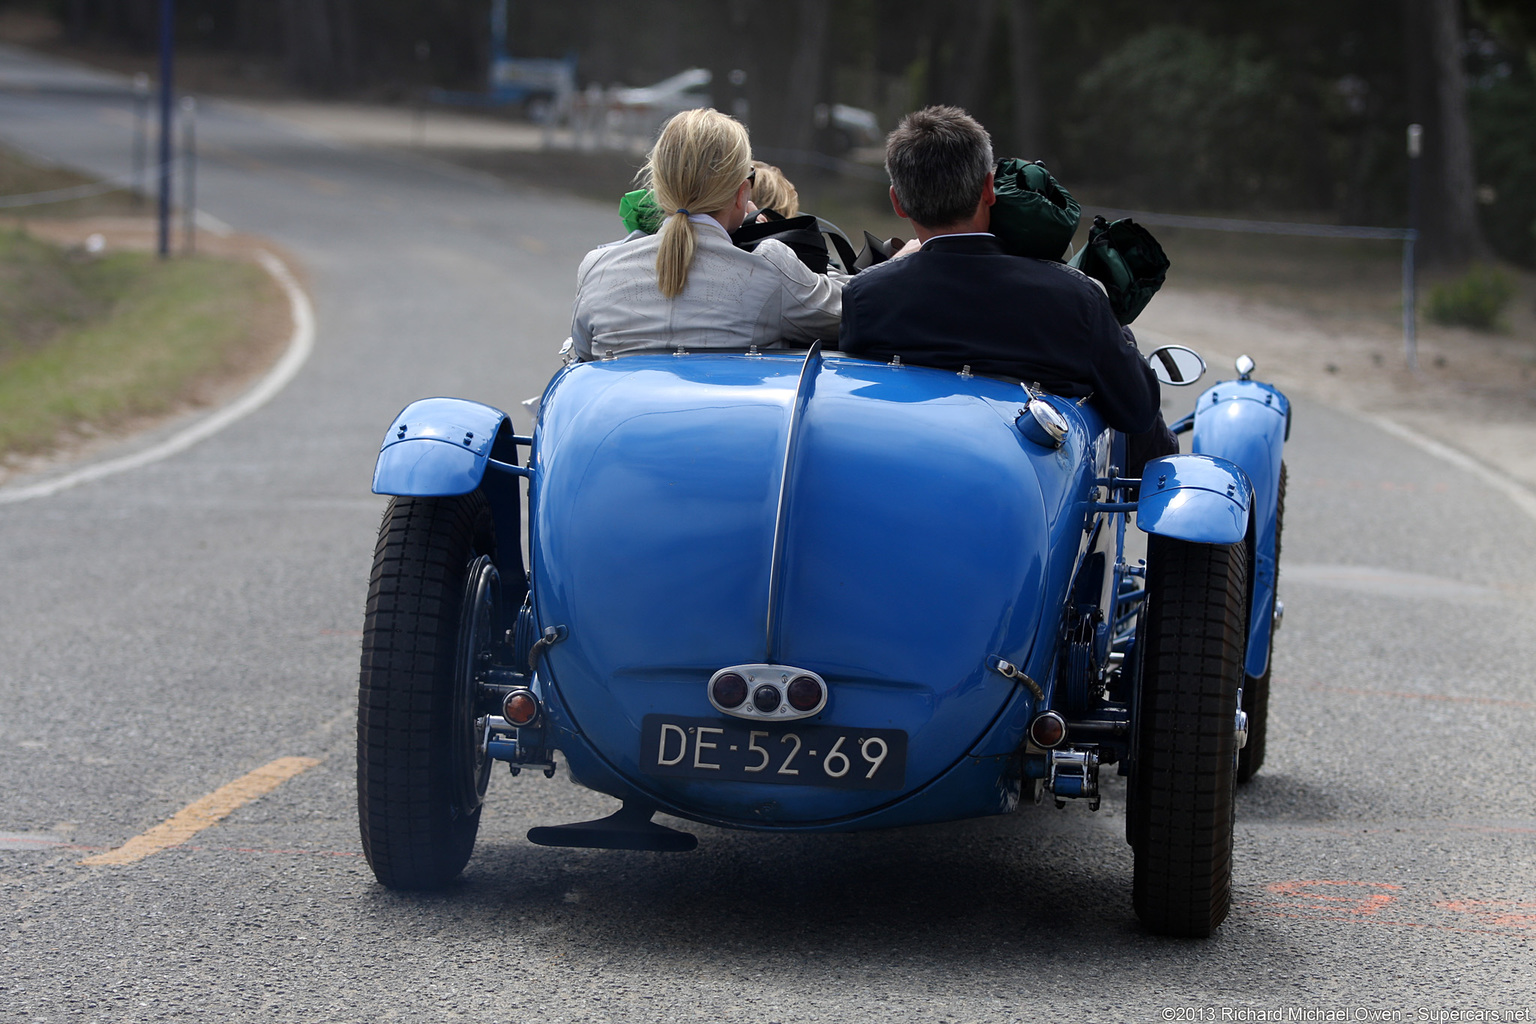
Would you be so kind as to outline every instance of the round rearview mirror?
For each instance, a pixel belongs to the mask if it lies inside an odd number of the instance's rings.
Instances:
[[[1181,386],[1195,383],[1205,373],[1206,365],[1203,359],[1198,353],[1187,347],[1178,345],[1170,345],[1157,348],[1148,357],[1157,378],[1161,383]]]

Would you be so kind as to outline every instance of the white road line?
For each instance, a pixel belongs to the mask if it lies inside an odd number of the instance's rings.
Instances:
[[[1405,426],[1384,417],[1348,410],[1344,411],[1461,469],[1476,476],[1507,497],[1526,515],[1536,521],[1536,495],[1519,483],[1460,451],[1424,436]]]
[[[50,496],[78,485],[149,465],[181,452],[214,435],[264,405],[288,384],[312,353],[315,332],[314,313],[310,300],[284,263],[272,254],[262,250],[256,253],[256,260],[282,287],[289,301],[294,328],[286,352],[262,380],[238,399],[158,444],[133,454],[89,465],[59,477],[30,485],[0,490],[0,505],[9,504]]]
[[[1476,476],[1504,495],[1529,517],[1536,521],[1536,495],[1531,490],[1493,468],[1458,450],[1427,437],[1409,428],[1387,418],[1323,402],[1330,408],[1364,422],[1413,445],[1425,452]],[[1150,341],[1155,345],[1168,344],[1185,344],[1181,340],[1159,332],[1147,331],[1138,335],[1139,339]],[[1208,349],[1206,355],[1208,366],[1218,361],[1231,363],[1231,358]]]
[[[234,233],[232,227],[207,211],[197,208],[194,212],[194,222],[197,227],[219,237],[229,237]]]

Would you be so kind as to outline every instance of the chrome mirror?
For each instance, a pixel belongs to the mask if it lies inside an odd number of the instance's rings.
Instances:
[[[1161,383],[1181,386],[1196,383],[1206,370],[1206,365],[1202,357],[1192,349],[1179,345],[1168,345],[1154,349],[1148,358],[1157,378]]]

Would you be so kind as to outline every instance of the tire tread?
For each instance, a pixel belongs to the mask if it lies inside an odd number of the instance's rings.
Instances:
[[[357,777],[360,834],[365,855],[379,882],[393,889],[431,889],[449,884],[466,865],[478,830],[479,808],[466,815],[453,806],[449,726],[458,623],[466,567],[477,546],[486,547],[490,513],[482,494],[450,498],[393,498],[385,511],[378,536],[368,590],[358,692]]]
[[[1155,536],[1149,539],[1146,643],[1141,703],[1138,713],[1138,752],[1132,783],[1132,838],[1135,854],[1133,901],[1137,914],[1154,933],[1193,937],[1209,935],[1225,918],[1230,904],[1234,772],[1237,749],[1234,722],[1247,625],[1247,548],[1242,543],[1228,547],[1189,543]]]

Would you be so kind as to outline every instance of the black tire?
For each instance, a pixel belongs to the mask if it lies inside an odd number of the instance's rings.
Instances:
[[[1228,547],[1190,543],[1152,535],[1148,543],[1147,600],[1141,635],[1145,646],[1140,690],[1135,709],[1136,750],[1130,783],[1129,822],[1134,855],[1133,903],[1138,917],[1153,933],[1190,937],[1207,937],[1225,918],[1229,909],[1235,784],[1237,692],[1242,679],[1247,627],[1247,546],[1241,543]]]
[[[460,874],[474,847],[489,764],[473,739],[473,632],[487,631],[495,616],[485,610],[485,584],[494,582],[492,518],[485,497],[477,492],[455,498],[392,498],[381,523],[370,580],[364,628],[358,701],[357,776],[361,841],[369,863],[380,883],[394,889],[431,889],[447,885]]]
[[[1264,762],[1267,727],[1267,709],[1269,700],[1274,638],[1274,619],[1272,613],[1269,625],[1270,639],[1269,654],[1262,676],[1245,678],[1241,705],[1248,717],[1248,741],[1239,753],[1237,780],[1239,784],[1247,783],[1258,771]],[[1282,460],[1277,492],[1276,527],[1274,564],[1277,595],[1287,475],[1286,466]]]

